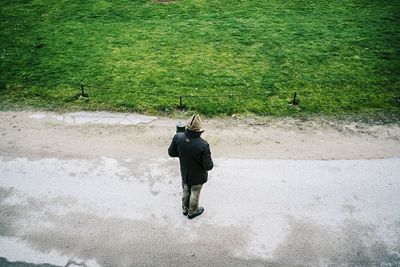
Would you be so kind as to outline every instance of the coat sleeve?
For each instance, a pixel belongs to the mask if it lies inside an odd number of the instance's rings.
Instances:
[[[213,162],[211,156],[211,152],[208,144],[206,144],[206,149],[203,151],[201,155],[202,155],[201,159],[203,168],[208,171],[212,169],[213,167]]]
[[[168,153],[170,157],[178,157],[179,155],[178,151],[177,150],[177,146],[176,142],[177,136],[175,135],[171,143],[169,148],[168,149]]]

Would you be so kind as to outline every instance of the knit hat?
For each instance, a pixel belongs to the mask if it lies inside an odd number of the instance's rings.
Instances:
[[[193,115],[189,120],[187,123],[187,129],[192,130],[190,131],[200,132],[200,131],[202,127],[202,122],[201,118],[197,115]]]

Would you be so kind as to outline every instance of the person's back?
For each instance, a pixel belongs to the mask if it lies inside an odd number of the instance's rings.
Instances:
[[[204,210],[204,208],[198,206],[199,195],[203,184],[207,182],[208,178],[208,171],[213,168],[213,163],[210,150],[209,145],[205,140],[201,138],[202,131],[200,131],[201,127],[201,119],[195,114],[189,121],[185,133],[177,133],[174,137],[170,146],[168,152],[171,157],[179,157],[182,180],[183,193],[182,202],[183,215],[189,214],[189,220],[201,214]]]

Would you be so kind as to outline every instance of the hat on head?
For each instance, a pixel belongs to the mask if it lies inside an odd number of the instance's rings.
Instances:
[[[187,129],[191,130],[192,131],[200,132],[200,131],[202,127],[202,121],[199,115],[193,115],[189,120],[187,123]]]

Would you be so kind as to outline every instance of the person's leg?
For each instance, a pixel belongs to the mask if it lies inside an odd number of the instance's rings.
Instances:
[[[187,213],[189,209],[189,205],[190,201],[191,190],[190,186],[186,185],[187,184],[182,183],[183,192],[182,199],[182,210],[185,215]]]
[[[189,209],[189,215],[192,215],[196,213],[198,209],[199,203],[200,192],[202,187],[202,184],[198,185],[195,185],[191,186]]]

